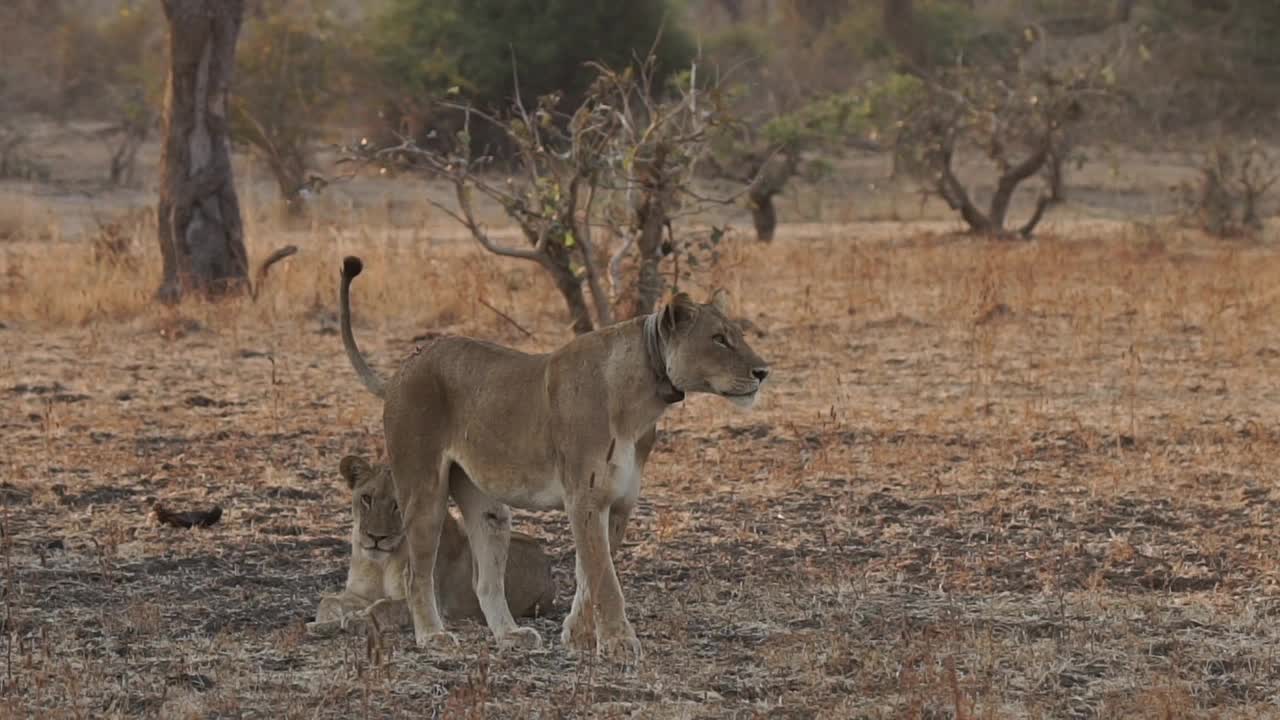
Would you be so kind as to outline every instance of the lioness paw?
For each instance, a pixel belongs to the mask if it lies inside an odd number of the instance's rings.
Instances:
[[[441,630],[441,631],[422,633],[415,633],[415,640],[418,647],[424,649],[450,649],[458,647],[460,643],[456,635],[450,632]]]
[[[309,622],[305,625],[307,633],[311,636],[323,638],[336,636],[341,632],[342,626],[340,622],[327,620],[316,620],[318,621]]]
[[[625,666],[634,666],[639,662],[642,656],[641,644],[634,633],[629,631],[618,635],[600,638],[597,644],[598,655],[606,661]]]
[[[595,638],[594,625],[585,619],[584,615],[571,612],[564,622],[561,635],[561,644],[571,653],[590,653],[595,647]]]
[[[517,627],[498,639],[499,646],[504,649],[539,650],[542,646],[542,639],[540,635],[534,628],[526,627]]]

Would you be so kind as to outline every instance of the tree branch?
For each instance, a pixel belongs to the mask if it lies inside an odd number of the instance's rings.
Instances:
[[[455,195],[463,217],[453,216],[469,230],[476,241],[489,252],[501,256],[530,260],[544,265],[548,262],[543,252],[547,240],[545,231],[541,234],[533,249],[529,250],[500,246],[492,241],[482,227],[475,219],[466,178],[454,177]]]
[[[600,283],[595,256],[595,251],[590,226],[591,213],[596,191],[595,183],[588,180],[588,194],[583,212],[584,218],[583,222],[577,226],[575,234],[580,245],[589,289],[596,307],[598,326],[612,325],[614,321],[612,310],[609,300]],[[578,192],[576,185],[581,179],[576,177],[572,182],[572,194],[576,198]]]

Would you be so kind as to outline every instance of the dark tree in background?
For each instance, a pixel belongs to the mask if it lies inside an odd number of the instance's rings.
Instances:
[[[453,133],[461,126],[457,114],[423,106],[422,100],[452,87],[473,107],[505,115],[517,93],[530,102],[550,93],[560,93],[564,109],[580,105],[596,75],[587,64],[596,61],[610,67],[624,67],[653,53],[657,79],[665,79],[670,73],[688,68],[697,51],[692,38],[683,28],[672,0],[627,0],[623,2],[582,2],[578,0],[543,0],[539,2],[513,2],[509,0],[389,0],[374,22],[371,45],[378,62],[380,79],[392,90],[394,110],[387,116],[399,115],[399,123],[421,143],[431,131]],[[476,152],[493,151],[489,143],[506,143],[500,128],[472,126],[471,133]]]
[[[248,266],[241,216],[232,176],[228,114],[228,93],[233,70],[236,44],[244,13],[244,0],[162,0],[169,31],[169,59],[166,84],[158,216],[158,234],[163,260],[163,279],[157,295],[162,302],[175,302],[191,291],[213,297],[243,290],[248,285]]]

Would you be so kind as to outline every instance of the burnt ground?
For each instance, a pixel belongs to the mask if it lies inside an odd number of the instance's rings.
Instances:
[[[0,330],[0,429],[5,451],[0,493],[3,585],[0,715],[19,717],[286,717],[989,718],[1273,717],[1280,698],[1280,576],[1275,467],[1280,360],[1273,283],[1280,261],[1270,248],[1150,237],[1052,238],[1017,246],[942,237],[864,243],[855,231],[835,231],[821,252],[786,236],[766,250],[747,247],[718,280],[736,292],[755,347],[776,363],[770,394],[749,414],[708,397],[694,397],[667,416],[619,565],[630,615],[645,649],[645,660],[631,672],[565,656],[558,628],[572,593],[572,547],[560,513],[518,513],[517,527],[546,541],[556,559],[562,609],[534,622],[547,647],[531,654],[497,652],[483,627],[461,624],[457,651],[419,651],[409,631],[314,640],[303,632],[321,593],[341,587],[347,558],[348,506],[336,469],[342,454],[381,450],[379,410],[351,376],[327,312],[308,308],[308,260],[285,270],[271,310],[186,307],[64,327],[19,317]],[[481,311],[443,327],[405,299],[398,318],[373,320],[376,283],[356,297],[361,339],[385,369],[425,331],[462,331],[533,349],[564,341],[562,320],[547,288],[524,291],[545,309],[514,314],[537,336],[531,340]],[[154,499],[178,509],[224,508],[221,523],[184,531],[156,524],[148,513]],[[336,250],[313,249],[320,285],[329,282]],[[482,287],[509,267],[491,260],[468,287]]]

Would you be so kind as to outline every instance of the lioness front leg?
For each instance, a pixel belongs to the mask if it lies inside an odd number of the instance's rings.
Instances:
[[[608,468],[624,486],[624,494],[610,508],[608,516],[610,553],[615,562],[623,541],[626,527],[638,501],[644,465],[656,441],[656,428],[651,428],[636,442],[634,458],[630,459],[618,452],[616,447],[611,449],[607,456]]]
[[[519,626],[515,623],[506,597],[505,578],[510,537],[510,509],[505,504],[492,499],[479,490],[463,472],[453,472],[450,481],[450,492],[462,510],[465,527],[473,554],[472,580],[476,595],[487,624],[501,647],[541,648],[542,640],[536,629]]]
[[[641,653],[639,641],[625,614],[625,605],[620,586],[610,554],[608,520],[608,506],[589,497],[566,498],[566,510],[569,516],[576,550],[576,588],[573,606],[564,624],[561,641],[569,648],[580,651],[588,650],[593,638],[599,655],[614,662],[629,664],[639,660]]]

